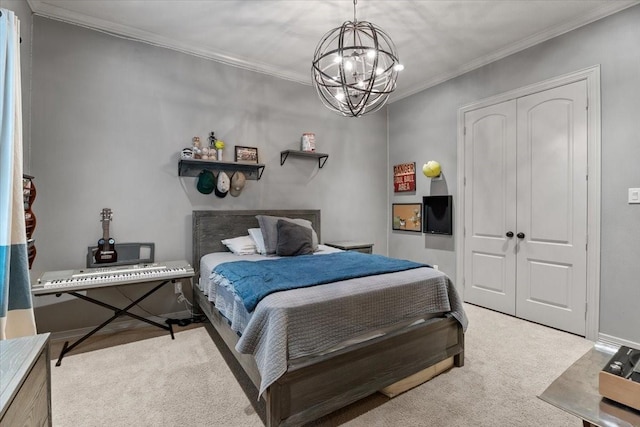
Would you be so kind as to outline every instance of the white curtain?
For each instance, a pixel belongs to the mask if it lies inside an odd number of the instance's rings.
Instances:
[[[19,31],[19,20],[12,11],[0,8],[0,199],[0,339],[11,338],[36,334],[36,329],[31,296],[23,199],[23,161],[22,120]]]

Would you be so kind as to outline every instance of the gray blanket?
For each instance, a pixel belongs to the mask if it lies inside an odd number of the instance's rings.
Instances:
[[[287,370],[289,360],[322,353],[343,343],[367,336],[376,331],[384,332],[396,327],[404,327],[416,320],[434,313],[450,313],[466,331],[467,321],[459,295],[449,278],[441,272],[427,267],[405,271],[353,279],[348,287],[343,281],[312,287],[274,293],[264,298],[257,306],[236,347],[240,353],[254,354],[261,376],[259,396]]]

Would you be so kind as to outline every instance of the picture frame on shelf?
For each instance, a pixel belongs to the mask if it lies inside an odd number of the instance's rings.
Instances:
[[[239,146],[235,146],[235,162],[247,164],[259,164],[258,157],[258,147]]]
[[[392,206],[392,230],[417,232],[422,233],[422,203],[394,203]]]

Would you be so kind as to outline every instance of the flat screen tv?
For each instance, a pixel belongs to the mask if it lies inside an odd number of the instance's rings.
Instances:
[[[423,196],[423,233],[433,234],[452,235],[452,195],[440,195],[438,196]]]

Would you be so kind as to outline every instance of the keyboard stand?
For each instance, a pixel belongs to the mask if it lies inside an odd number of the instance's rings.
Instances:
[[[125,307],[121,309],[106,303],[87,296],[74,291],[55,293],[59,297],[62,293],[66,293],[92,303],[115,311],[114,315],[70,345],[68,341],[65,342],[55,366],[60,366],[63,358],[65,354],[72,350],[88,338],[107,325],[116,319],[121,316],[128,316],[147,323],[170,332],[172,339],[175,339],[172,324],[164,325],[127,311],[168,283],[175,283],[183,278],[174,278],[165,280]]]

